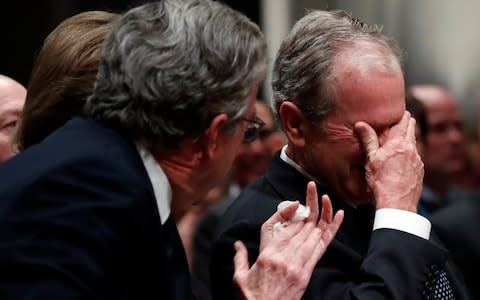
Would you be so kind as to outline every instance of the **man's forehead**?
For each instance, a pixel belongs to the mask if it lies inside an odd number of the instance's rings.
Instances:
[[[0,100],[3,100],[4,97],[12,96],[16,97],[25,98],[26,94],[26,89],[21,84],[10,78],[2,75],[0,75]]]
[[[24,103],[24,99],[17,97],[3,97],[5,98],[0,98],[0,114],[4,115],[7,114],[18,114],[22,109]]]
[[[21,110],[25,101],[27,91],[23,86],[16,82],[4,76],[0,76],[0,113],[4,113],[10,111],[17,112],[15,111]]]
[[[255,109],[256,107],[256,112],[257,116],[261,119],[268,125],[269,125],[273,124],[274,120],[274,117],[273,112],[271,112],[265,103],[257,101],[256,104]]]

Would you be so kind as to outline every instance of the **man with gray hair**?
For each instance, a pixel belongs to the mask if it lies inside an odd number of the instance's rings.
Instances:
[[[283,200],[305,199],[304,187],[309,180],[316,181],[319,194],[327,194],[331,197],[334,210],[341,209],[345,210],[345,220],[333,242],[315,269],[303,299],[467,299],[462,285],[446,261],[447,251],[437,245],[430,235],[431,223],[416,212],[422,186],[423,165],[415,147],[415,121],[405,109],[404,80],[397,46],[374,26],[364,23],[342,11],[313,11],[298,21],[279,49],[274,65],[272,85],[275,99],[275,108],[289,143],[275,157],[268,171],[241,194],[220,221],[221,231],[214,250],[212,280],[216,299],[231,299],[236,289],[227,280],[233,270],[230,247],[234,241],[241,239],[247,246],[251,259],[255,258],[259,248],[259,227]]]
[[[263,123],[255,115],[254,105],[259,83],[263,79],[266,62],[264,39],[258,27],[244,16],[220,3],[207,0],[163,0],[132,9],[120,18],[106,38],[94,91],[86,106],[87,119],[73,119],[33,147],[29,148],[0,167],[0,290],[0,299],[193,299],[193,295],[185,253],[175,224],[220,181],[228,170],[241,143],[251,141]],[[318,202],[315,186],[312,182],[308,188],[307,204],[312,211],[299,222],[290,222],[299,207],[298,201],[272,215],[262,229],[262,251],[256,263],[249,267],[245,246],[240,242],[235,244],[235,280],[246,299],[299,299],[303,293],[313,268],[333,237],[342,220],[342,212],[333,217],[330,201],[324,197],[322,203],[331,208],[323,211],[318,222]],[[299,254],[295,259],[286,260],[293,250]],[[288,226],[277,232],[272,229],[288,222]]]

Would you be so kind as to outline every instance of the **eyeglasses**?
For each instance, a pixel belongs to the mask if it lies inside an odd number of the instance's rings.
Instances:
[[[259,136],[261,129],[265,126],[265,122],[256,116],[253,119],[242,117],[237,120],[241,121],[245,121],[249,123],[249,124],[246,129],[244,134],[243,143],[247,144],[252,142]]]

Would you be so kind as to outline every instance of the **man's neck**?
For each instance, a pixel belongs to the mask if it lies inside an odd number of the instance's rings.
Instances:
[[[181,219],[192,207],[192,205],[201,199],[201,194],[199,190],[194,188],[197,185],[193,181],[198,176],[194,176],[193,168],[187,163],[183,163],[183,160],[173,156],[166,156],[154,155],[157,162],[162,168],[168,179],[172,189],[172,198],[171,211],[172,215],[176,221]]]
[[[313,180],[318,182],[318,178],[315,178],[312,174],[311,175],[306,167],[306,165],[305,160],[303,156],[299,154],[299,151],[295,151],[295,148],[290,145],[287,145],[282,149],[281,158],[307,177]]]

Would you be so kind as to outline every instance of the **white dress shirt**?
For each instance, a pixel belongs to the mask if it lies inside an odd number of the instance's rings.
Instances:
[[[137,143],[137,149],[140,155],[152,185],[162,225],[165,223],[170,215],[171,210],[172,192],[168,179],[166,175],[160,166],[149,151],[142,146]]]
[[[430,238],[431,226],[430,221],[422,216],[412,212],[396,209],[385,208],[381,209],[377,209],[375,213],[375,217],[373,226],[373,230],[385,228],[403,231],[417,236],[427,240]],[[280,155],[281,159],[311,180],[318,182],[315,178],[303,170],[299,165],[286,155],[287,144],[282,149]]]

